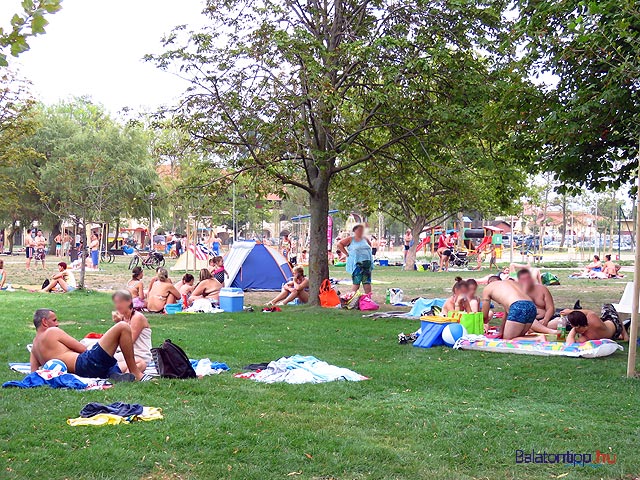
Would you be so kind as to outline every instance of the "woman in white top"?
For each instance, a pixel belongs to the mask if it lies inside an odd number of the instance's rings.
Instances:
[[[152,360],[151,350],[152,346],[150,324],[144,315],[133,308],[133,301],[131,293],[126,290],[119,290],[113,294],[112,298],[115,310],[112,313],[112,318],[115,323],[122,321],[128,323],[131,328],[135,360],[140,371],[144,371],[148,365]],[[128,371],[122,353],[118,350],[114,356],[118,362],[119,367],[124,374]]]

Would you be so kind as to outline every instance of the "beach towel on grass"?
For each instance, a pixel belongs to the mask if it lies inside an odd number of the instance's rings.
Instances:
[[[473,350],[479,351],[547,356],[559,356],[589,358],[595,358],[608,356],[618,351],[624,350],[622,346],[610,339],[594,340],[581,343],[567,344],[563,342],[539,342],[532,340],[512,340],[490,339],[483,336],[471,335],[461,339],[454,345],[454,349]]]
[[[11,381],[5,382],[1,387],[6,388],[12,387],[19,388],[33,388],[45,386],[52,388],[58,388],[78,390],[102,390],[113,386],[108,380],[84,378],[76,375],[58,371],[41,370],[31,373],[30,368],[28,373],[21,381]]]
[[[409,311],[409,315],[413,317],[420,317],[427,314],[426,312],[430,311],[434,307],[439,307],[441,310],[447,299],[430,299],[418,298],[415,302],[410,312]]]
[[[198,376],[216,375],[224,372],[230,369],[225,363],[217,362],[212,362],[207,358],[202,359],[189,359]],[[31,368],[29,363],[21,362],[10,362],[8,367],[12,370],[23,375],[29,375],[31,372]],[[155,364],[152,361],[148,366],[144,373],[147,375],[155,377],[159,377]],[[85,378],[73,375],[81,381],[88,384],[95,383],[98,379]]]
[[[265,383],[287,383],[292,384],[315,383],[323,383],[341,380],[352,381],[356,381],[367,380],[368,378],[361,375],[348,369],[331,365],[312,356],[307,356],[295,355],[290,357],[283,357],[278,360],[270,362],[266,369],[256,372],[243,373],[235,375],[236,378],[246,378]]]

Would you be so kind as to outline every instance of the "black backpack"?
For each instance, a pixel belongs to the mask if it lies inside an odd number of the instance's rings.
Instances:
[[[160,347],[151,349],[151,352],[159,375],[164,378],[181,379],[196,378],[196,373],[184,351],[178,346],[171,342],[168,338]]]

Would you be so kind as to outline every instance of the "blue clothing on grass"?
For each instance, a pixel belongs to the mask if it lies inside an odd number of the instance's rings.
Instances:
[[[43,379],[38,373],[34,372],[28,375],[21,381],[12,381],[6,382],[1,386],[4,388],[10,387],[25,388],[32,388],[46,386],[53,388],[63,388],[79,390],[84,390],[88,385],[81,381],[77,377],[71,374],[65,374],[49,379]]]

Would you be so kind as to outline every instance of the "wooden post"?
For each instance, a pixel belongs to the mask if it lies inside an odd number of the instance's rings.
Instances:
[[[194,241],[193,246],[194,244],[193,261],[193,270],[195,274],[197,270],[197,262],[196,251],[198,244],[198,220],[196,216],[194,219]]]
[[[183,253],[185,256],[185,271],[189,271],[189,267],[188,263],[189,257],[188,252],[189,252],[190,230],[190,220],[188,215],[186,225],[186,235],[185,250]]]
[[[632,302],[631,324],[629,334],[629,347],[627,369],[627,377],[635,377],[636,371],[636,357],[637,343],[638,321],[639,314],[638,313],[640,301],[640,246],[638,245],[640,228],[640,214],[636,214],[636,234],[635,257],[633,285],[634,287],[634,294]],[[639,164],[638,179],[637,178],[638,190],[636,193],[636,209],[640,204],[640,149],[638,155]]]

